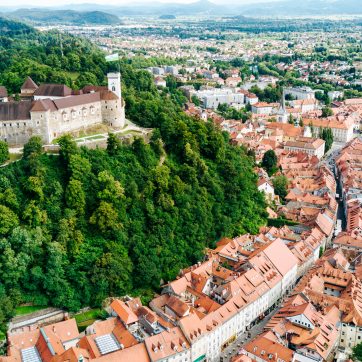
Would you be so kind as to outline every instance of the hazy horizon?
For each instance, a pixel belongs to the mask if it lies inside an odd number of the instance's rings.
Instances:
[[[0,6],[13,7],[11,8],[22,7],[34,7],[38,6],[45,7],[57,7],[66,5],[83,4],[87,3],[103,5],[130,5],[147,3],[151,4],[158,3],[172,3],[187,4],[196,2],[198,0],[135,0],[137,1],[129,0],[109,0],[105,3],[104,1],[100,0],[61,0],[53,1],[49,0],[45,5],[43,0],[23,0],[19,1],[7,0],[0,0]],[[218,4],[234,4],[232,5],[241,4],[248,4],[260,2],[270,2],[281,1],[279,0],[209,0],[213,3]]]

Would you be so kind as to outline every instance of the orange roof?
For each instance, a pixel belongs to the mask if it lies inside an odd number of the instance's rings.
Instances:
[[[112,302],[110,306],[113,310],[118,316],[126,325],[134,323],[138,321],[138,317],[136,315],[123,301],[117,299]]]

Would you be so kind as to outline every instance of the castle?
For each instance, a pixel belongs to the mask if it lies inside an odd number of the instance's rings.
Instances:
[[[120,73],[107,73],[108,87],[92,86],[85,86],[82,90],[74,91],[65,85],[57,84],[43,84],[39,86],[29,77],[21,87],[21,101],[17,102],[6,100],[0,103],[0,139],[4,140],[10,145],[23,145],[33,136],[40,136],[45,144],[49,144],[58,137],[66,133],[82,130],[98,124],[104,124],[116,128],[123,128],[125,123],[125,105],[121,95],[121,80]]]

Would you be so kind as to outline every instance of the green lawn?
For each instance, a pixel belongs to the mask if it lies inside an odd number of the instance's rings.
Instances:
[[[10,162],[13,162],[22,158],[22,154],[10,154],[9,159]]]
[[[29,314],[37,311],[43,309],[48,308],[45,306],[20,306],[15,309],[16,315],[17,316],[19,316]]]
[[[98,308],[96,308],[79,314],[75,314],[74,317],[76,319],[77,323],[81,323],[92,319],[97,319],[97,318],[102,310]]]
[[[90,325],[94,323],[98,318],[100,313],[101,313],[102,309],[97,308],[89,310],[83,313],[77,314],[73,316],[76,320],[79,331],[82,332]]]
[[[93,135],[95,136],[88,137],[85,139],[90,140],[104,139],[106,138],[102,135]]]

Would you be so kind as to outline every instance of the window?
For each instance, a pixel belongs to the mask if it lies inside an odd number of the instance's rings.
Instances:
[[[112,91],[115,92],[116,90],[115,86],[112,86]]]

